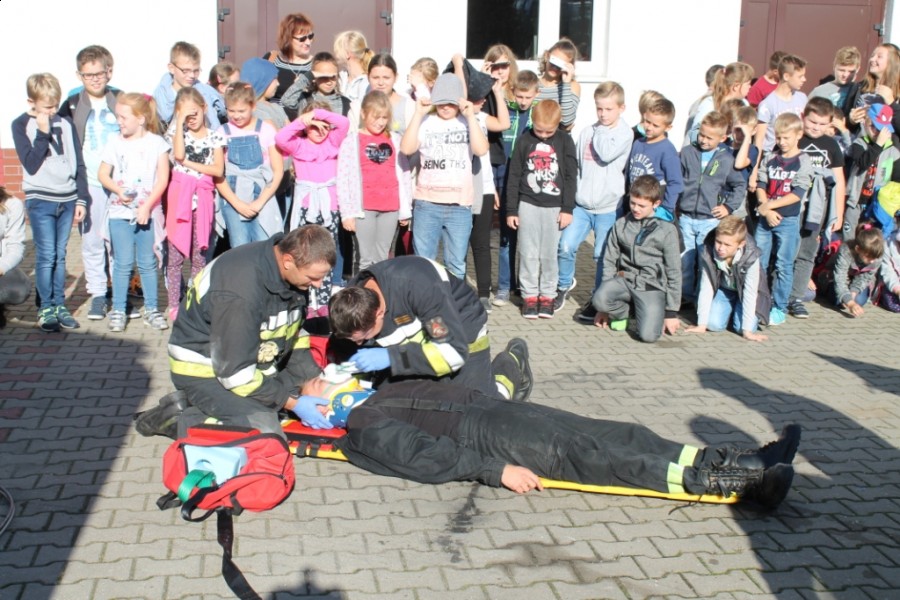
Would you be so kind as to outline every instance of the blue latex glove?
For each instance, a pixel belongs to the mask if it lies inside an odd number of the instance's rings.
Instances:
[[[363,348],[355,353],[349,360],[351,362],[355,364],[360,372],[372,372],[384,370],[390,367],[390,356],[387,348]]]
[[[329,420],[319,412],[318,406],[330,404],[330,400],[314,396],[303,395],[298,397],[296,405],[290,410],[296,414],[305,426],[315,429],[330,429],[333,427]]]

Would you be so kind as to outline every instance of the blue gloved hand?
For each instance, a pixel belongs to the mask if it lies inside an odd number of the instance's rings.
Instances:
[[[289,409],[296,414],[305,426],[315,429],[329,429],[333,427],[330,421],[319,411],[318,406],[324,405],[328,405],[330,401],[324,398],[306,395],[298,396],[297,402],[293,408]]]
[[[348,361],[354,363],[360,372],[373,372],[383,370],[390,367],[390,356],[387,348],[363,348],[356,352]]]

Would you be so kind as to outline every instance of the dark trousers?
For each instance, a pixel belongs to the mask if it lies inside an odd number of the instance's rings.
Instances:
[[[179,437],[186,435],[187,428],[201,423],[211,416],[225,425],[256,428],[265,433],[277,433],[284,437],[283,431],[275,410],[251,398],[240,396],[224,388],[216,378],[198,378],[172,374],[172,379],[176,388],[185,392],[190,406],[179,416],[178,433]]]
[[[659,290],[638,290],[621,277],[614,277],[610,279],[605,279],[593,295],[592,302],[595,309],[599,312],[608,314],[613,321],[628,318],[630,305],[634,303],[635,318],[639,338],[645,342],[654,342],[661,338],[665,314],[666,294]]]
[[[820,245],[819,236],[821,232],[822,225],[817,226],[814,230],[809,230],[801,223],[800,234],[800,240],[794,264],[792,289],[789,297],[790,301],[802,299],[806,293]]]
[[[473,224],[470,236],[470,241],[476,277],[477,293],[480,298],[486,298],[490,297],[491,279],[491,265],[490,238],[494,212],[493,204],[494,200],[494,195],[484,195],[481,213],[473,216]]]

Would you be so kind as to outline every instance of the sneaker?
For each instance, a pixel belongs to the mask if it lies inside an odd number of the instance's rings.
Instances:
[[[60,327],[66,329],[75,329],[80,327],[79,323],[74,318],[65,306],[61,305],[56,307],[56,316]]]
[[[539,318],[539,299],[536,297],[531,297],[529,298],[523,298],[522,315],[525,319],[533,320]]]
[[[616,319],[618,320],[610,319],[608,326],[609,325],[610,330],[617,331],[625,331],[628,326],[628,318],[624,319]]]
[[[165,330],[169,328],[169,326],[163,314],[159,311],[154,309],[150,310],[145,309],[143,316],[143,322],[148,326],[155,330]]]
[[[590,299],[584,306],[577,316],[576,318],[580,321],[589,323],[593,323],[598,312],[594,307]]]
[[[109,312],[107,316],[108,320],[108,329],[112,332],[122,332],[125,328],[127,319],[125,313],[121,311],[116,311],[114,310]]]
[[[489,314],[492,312],[492,306],[490,301],[489,298],[485,297],[480,297],[479,300],[486,313]]]
[[[571,285],[564,288],[559,288],[553,302],[553,308],[554,312],[561,310],[564,307],[569,294],[573,290],[577,284],[577,280],[573,278]]]
[[[794,317],[800,319],[805,319],[809,318],[809,312],[805,307],[802,301],[798,300],[794,300],[789,303],[788,308],[788,312]]]
[[[509,303],[510,294],[508,290],[498,290],[494,295],[492,302],[493,306],[502,307]]]
[[[38,311],[38,325],[42,332],[60,332],[60,325],[56,313],[55,307],[48,307]]]
[[[101,320],[105,318],[108,311],[108,305],[106,297],[101,295],[92,297],[90,308],[87,316],[89,320]]]
[[[555,299],[552,297],[538,297],[538,316],[543,319],[552,319],[554,315],[554,309]]]
[[[777,326],[782,324],[785,322],[786,318],[784,311],[776,307],[772,307],[770,312],[769,319],[769,326]]]
[[[130,303],[126,303],[125,316],[126,314],[127,319],[135,319],[140,318],[143,314],[141,310]]]

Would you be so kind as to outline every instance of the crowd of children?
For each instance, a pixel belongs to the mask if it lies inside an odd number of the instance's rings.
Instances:
[[[832,75],[805,96],[806,61],[786,52],[773,53],[767,71],[753,83],[753,69],[740,61],[709,68],[706,93],[691,107],[681,149],[669,138],[677,107],[657,90],[640,95],[640,122],[633,128],[624,122],[625,90],[614,81],[603,82],[592,92],[598,121],[579,132],[571,132],[582,90],[576,76],[577,48],[565,38],[540,55],[538,73],[519,69],[512,49],[498,44],[489,49],[479,70],[457,54],[441,76],[437,61],[424,57],[413,65],[405,92],[397,89],[398,71],[391,55],[373,53],[357,31],[338,34],[332,52],[312,53],[313,22],[299,12],[281,21],[278,49],[237,66],[221,63],[200,83],[201,55],[194,45],[180,41],[172,47],[167,71],[152,95],[123,93],[110,86],[114,58],[100,45],[79,51],[75,61],[83,86],[64,100],[56,77],[40,72],[27,80],[28,110],[13,122],[13,139],[24,170],[24,207],[33,232],[39,328],[48,332],[80,326],[64,304],[66,246],[73,223],[80,227],[90,320],[107,319],[110,331],[124,331],[129,319],[140,317],[151,329],[167,330],[185,293],[185,261],[194,279],[227,239],[229,247],[264,240],[309,222],[326,226],[339,249],[337,265],[311,301],[311,316],[327,316],[329,297],[352,274],[394,254],[413,253],[436,260],[440,245],[448,272],[465,279],[467,250],[473,253],[479,299],[487,313],[519,294],[525,319],[549,319],[562,310],[574,286],[576,251],[593,232],[596,269],[589,300],[577,319],[619,331],[633,318],[637,337],[649,343],[680,328],[678,312],[689,304],[697,308],[692,334],[732,328],[748,340],[765,340],[758,328],[810,317],[804,303],[819,295],[858,318],[869,299],[893,312],[900,311],[900,235],[895,221],[900,207],[900,139],[900,51],[889,43],[875,48],[862,81],[855,81],[863,59],[855,47],[838,50]],[[0,303],[22,302],[20,209],[0,187]],[[496,210],[500,229],[499,269],[493,296],[489,238]],[[143,311],[129,304],[128,287],[136,265],[143,289]],[[158,269],[165,268],[166,307],[157,298]]]

